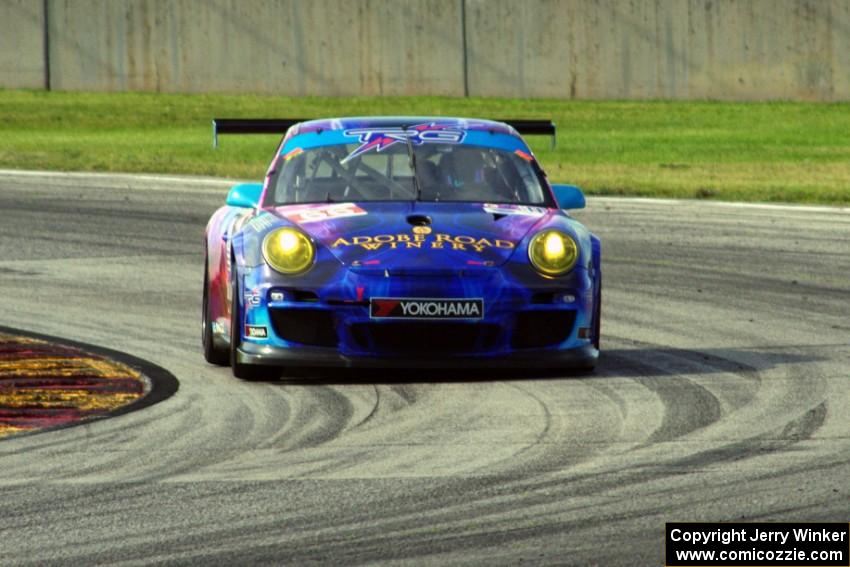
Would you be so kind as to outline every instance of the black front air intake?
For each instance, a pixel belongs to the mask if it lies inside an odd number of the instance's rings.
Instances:
[[[571,333],[575,322],[576,312],[571,310],[536,310],[520,312],[517,316],[515,328],[512,337],[511,346],[516,349],[549,347],[560,343],[567,339]]]
[[[338,337],[335,327],[334,315],[329,311],[318,309],[300,309],[280,308],[270,310],[273,328],[277,336],[285,340],[307,345],[333,347],[338,345]]]
[[[499,338],[499,326],[489,324],[442,322],[390,322],[386,323],[359,323],[351,326],[351,334],[360,349],[387,354],[419,355],[424,356],[435,354],[473,354],[494,349]]]

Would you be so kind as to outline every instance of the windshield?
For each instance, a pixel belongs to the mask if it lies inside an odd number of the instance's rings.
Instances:
[[[550,205],[550,198],[541,181],[541,176],[531,156],[521,151],[511,152],[493,148],[466,145],[430,143],[414,147],[416,180],[409,155],[410,148],[405,144],[396,144],[379,150],[357,154],[359,143],[322,146],[305,150],[297,149],[279,157],[266,198],[265,206],[320,202],[359,201],[462,201],[540,205]]]

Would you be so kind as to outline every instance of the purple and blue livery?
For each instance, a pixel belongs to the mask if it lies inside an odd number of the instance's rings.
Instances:
[[[262,379],[277,367],[327,366],[356,367],[533,367],[593,369],[600,353],[601,248],[599,239],[565,211],[584,207],[584,195],[573,185],[552,185],[519,132],[537,133],[541,124],[438,117],[368,117],[301,121],[248,120],[232,132],[266,132],[288,127],[262,184],[241,184],[231,188],[226,205],[214,213],[205,230],[206,259],[202,323],[204,355],[211,364],[230,365],[235,376],[245,379]],[[219,120],[218,133],[228,121]]]

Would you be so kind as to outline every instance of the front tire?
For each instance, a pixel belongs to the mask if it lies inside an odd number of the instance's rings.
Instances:
[[[209,285],[209,274],[208,263],[205,263],[202,315],[202,341],[204,357],[208,363],[219,366],[225,366],[229,365],[229,351],[225,348],[219,347],[215,344],[212,326],[210,303],[211,299]]]
[[[230,283],[231,289],[231,303],[230,348],[229,355],[230,363],[233,375],[237,378],[248,381],[262,380],[266,377],[263,367],[243,364],[238,362],[237,353],[237,349],[241,343],[242,319],[242,315],[239,306],[239,289],[235,263],[231,261],[231,279]]]
[[[602,292],[602,281],[600,275],[598,290],[594,307],[594,312],[593,317],[594,321],[593,330],[593,344],[596,349],[600,351],[601,337],[601,314]]]
[[[595,295],[595,299],[593,313],[592,334],[591,334],[593,346],[599,351],[600,350],[601,328],[601,309],[602,287],[601,275],[598,284],[598,289]],[[597,359],[590,363],[580,366],[577,370],[581,373],[593,373],[597,365]]]

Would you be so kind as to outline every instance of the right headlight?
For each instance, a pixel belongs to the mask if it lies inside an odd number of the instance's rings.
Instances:
[[[311,267],[315,258],[315,247],[309,237],[301,231],[290,227],[283,227],[270,232],[264,239],[262,247],[263,255],[267,263],[275,270],[283,274],[292,275],[303,272]]]
[[[547,276],[559,276],[571,270],[577,262],[579,254],[578,246],[574,239],[565,233],[555,229],[548,229],[540,232],[532,238],[528,248],[529,260],[538,271]]]

